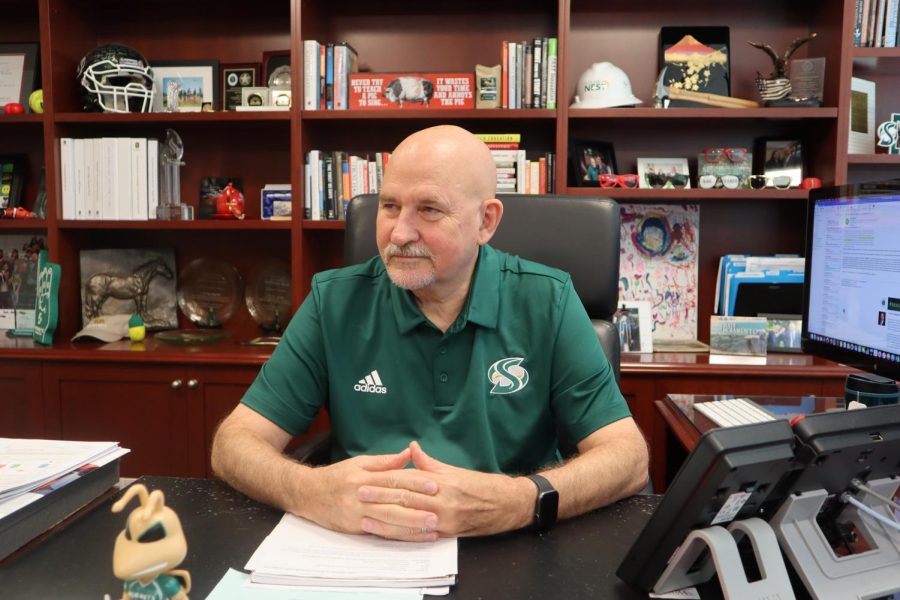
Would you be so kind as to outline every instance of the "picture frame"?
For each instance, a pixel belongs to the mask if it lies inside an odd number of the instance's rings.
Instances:
[[[242,89],[242,100],[241,107],[253,107],[262,110],[269,106],[268,100],[269,88],[257,86],[258,87],[246,87]]]
[[[12,44],[0,43],[0,106],[10,103],[20,103],[26,111],[31,112],[28,102],[29,95],[39,86],[39,45],[35,43],[22,43]]]
[[[664,81],[666,85],[703,93],[709,93],[726,96],[730,96],[730,31],[728,26],[665,26],[660,29],[658,63],[661,73],[665,68]],[[706,105],[686,100],[670,100],[669,107],[687,107],[710,108]]]
[[[875,154],[875,144],[876,138],[875,121],[877,86],[875,81],[852,77],[851,81],[849,130],[848,139],[848,153],[853,154]]]
[[[618,170],[615,158],[613,143],[602,141],[572,140],[570,143],[569,156],[571,177],[577,187],[599,187],[598,175],[603,174],[617,174]]]
[[[219,91],[219,62],[215,60],[195,60],[193,61],[150,61],[157,89],[154,98],[153,112],[200,112],[204,102],[211,102],[214,111],[220,106]]]
[[[26,155],[0,155],[0,210],[8,208],[14,208],[22,206],[22,197],[26,173],[27,159]]]
[[[242,103],[242,89],[246,87],[254,87],[260,85],[261,79],[261,62],[247,62],[245,63],[224,63],[220,65],[220,95],[222,102],[222,109],[226,111],[232,111]]]
[[[291,62],[291,53],[288,48],[287,50],[283,50],[267,51],[263,52],[262,60],[263,64],[263,78],[259,85],[269,86],[269,79],[274,70],[281,66],[285,65],[290,66]]]
[[[620,301],[619,308],[613,316],[612,322],[619,333],[620,348],[621,352],[653,353],[651,305],[649,301]]]
[[[690,173],[687,158],[659,158],[649,157],[637,159],[637,168],[639,179],[639,188],[646,189],[656,188],[669,189],[690,189]]]
[[[756,173],[765,175],[767,187],[774,187],[784,189],[788,187],[798,187],[805,175],[805,155],[802,141],[798,139],[772,138],[758,138],[755,143],[756,148],[754,152],[755,160],[754,169]],[[785,177],[789,178],[789,184],[785,185],[788,180],[779,181]]]

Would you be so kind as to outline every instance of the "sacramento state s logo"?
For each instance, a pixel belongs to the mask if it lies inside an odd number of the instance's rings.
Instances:
[[[487,373],[489,381],[494,385],[490,392],[492,394],[508,394],[516,392],[524,388],[527,384],[529,380],[529,374],[521,365],[524,359],[521,357],[509,357],[497,361],[490,366]]]

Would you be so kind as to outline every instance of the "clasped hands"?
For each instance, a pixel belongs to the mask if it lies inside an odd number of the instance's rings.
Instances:
[[[386,538],[410,541],[433,541],[440,537],[491,534],[518,528],[529,523],[536,490],[527,478],[477,472],[445,464],[426,454],[414,440],[407,448],[397,454],[356,457],[313,470],[313,493],[306,497],[312,501],[301,510],[302,515],[329,529],[353,533],[369,533]],[[415,469],[403,468],[411,461]]]

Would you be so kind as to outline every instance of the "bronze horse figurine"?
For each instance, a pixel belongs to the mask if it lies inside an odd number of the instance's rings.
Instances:
[[[161,258],[155,258],[140,265],[130,274],[123,274],[102,272],[92,275],[87,281],[84,286],[86,318],[91,319],[101,315],[102,306],[110,297],[122,300],[134,300],[136,312],[146,319],[147,298],[152,280],[158,275],[171,280],[174,274]]]

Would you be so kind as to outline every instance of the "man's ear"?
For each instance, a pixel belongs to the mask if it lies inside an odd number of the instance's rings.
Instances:
[[[503,212],[503,205],[501,201],[495,198],[484,201],[482,208],[482,216],[478,242],[482,245],[486,244],[493,236],[501,220]]]

